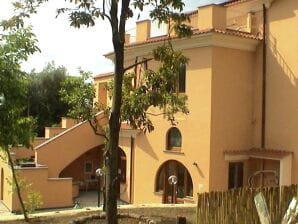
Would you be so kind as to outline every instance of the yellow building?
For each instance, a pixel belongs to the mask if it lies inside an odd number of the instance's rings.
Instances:
[[[189,115],[176,114],[178,124],[174,127],[161,116],[151,117],[156,130],[146,134],[123,125],[120,135],[119,166],[120,179],[118,189],[121,199],[130,203],[171,203],[172,189],[168,182],[168,176],[175,175],[178,181],[174,188],[174,203],[195,203],[197,193],[214,190],[226,190],[230,188],[246,186],[264,186],[298,184],[298,177],[293,173],[297,166],[298,139],[295,134],[298,130],[298,91],[296,85],[298,74],[298,43],[296,39],[298,35],[298,0],[234,0],[218,5],[207,5],[189,13],[194,34],[191,38],[173,39],[173,47],[181,50],[190,60],[186,68],[185,79],[180,92],[188,96]],[[74,197],[79,194],[79,190],[94,188],[95,170],[102,165],[102,155],[103,139],[95,135],[87,122],[76,124],[71,120],[63,119],[61,128],[47,128],[45,142],[36,145],[35,150],[30,154],[23,150],[15,150],[15,159],[32,156],[34,162],[32,167],[17,166],[20,175],[33,183],[32,187],[43,194],[43,208],[72,206]],[[137,23],[135,42],[128,34],[126,38],[125,61],[126,66],[134,63],[137,58],[149,57],[153,49],[162,44],[166,36],[150,37],[151,21],[145,20]],[[0,166],[1,174],[1,200],[10,210],[18,210],[19,206],[15,194],[10,194],[11,188],[4,180],[12,174],[4,162]],[[104,84],[114,76],[110,73],[94,76],[97,100],[105,104],[110,102]],[[148,67],[156,68],[156,62],[149,61]],[[113,52],[105,56],[113,61]]]

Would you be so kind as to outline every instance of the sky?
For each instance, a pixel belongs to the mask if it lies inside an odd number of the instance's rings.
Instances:
[[[37,37],[38,41],[38,46],[42,52],[36,53],[32,56],[22,66],[25,71],[29,72],[34,69],[37,71],[41,71],[48,62],[54,61],[57,66],[65,66],[67,69],[70,75],[77,75],[79,67],[86,71],[91,71],[94,75],[102,73],[113,71],[113,64],[110,60],[106,59],[103,55],[113,50],[111,39],[111,30],[107,21],[101,21],[94,27],[75,29],[77,28],[70,27],[67,15],[61,15],[56,19],[56,8],[65,7],[65,0],[49,0],[40,7],[37,14],[32,15],[28,23],[33,26],[33,31]],[[11,16],[13,12],[11,4],[14,0],[0,0],[0,20],[5,19]],[[194,10],[197,6],[213,3],[218,3],[226,0],[185,0],[185,11]],[[127,24],[127,30],[134,30],[136,19],[130,19]],[[147,15],[143,14],[139,19],[146,19]]]

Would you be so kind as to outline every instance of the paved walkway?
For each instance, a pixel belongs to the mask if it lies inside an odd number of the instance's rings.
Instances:
[[[37,211],[34,215],[33,213],[32,217],[37,216],[53,216],[59,215],[74,214],[89,211],[95,211],[102,210],[103,200],[103,196],[101,193],[100,198],[100,208],[96,207],[98,206],[98,192],[96,191],[81,191],[79,197],[76,199],[79,203],[80,207],[79,208],[81,209],[75,209],[72,207],[68,208],[54,209],[48,209]],[[0,201],[0,222],[1,224],[6,220],[18,220],[23,219],[23,215],[18,215],[11,213]],[[119,206],[127,204],[119,199],[118,204]]]
[[[98,205],[98,192],[96,191],[90,191],[84,192],[86,191],[81,191],[79,197],[75,200],[78,201],[80,203],[80,207],[84,208],[87,207],[97,207]],[[101,191],[100,200],[100,206],[104,205],[103,204],[103,195]],[[127,204],[127,203],[121,200],[118,200],[118,205],[123,205]]]
[[[9,213],[9,211],[5,205],[0,201],[0,217],[1,215],[1,214],[8,213]]]
[[[51,217],[52,218],[66,217],[77,215],[98,214],[99,211],[102,211],[102,208],[92,207],[85,207],[87,208],[77,209],[71,209],[73,208],[65,209],[64,209],[41,210],[31,215],[29,215],[33,218]],[[156,209],[168,207],[169,208],[173,211],[172,209],[177,208],[191,208],[195,209],[197,205],[193,204],[178,204],[174,205],[170,204],[148,204],[132,205],[128,204],[130,205],[120,205],[119,208],[121,209],[125,209],[130,213],[134,214],[138,209],[142,209],[146,208],[148,209],[152,208]],[[8,220],[9,221],[14,220],[23,220],[23,215],[17,215],[10,213],[3,213],[1,214],[0,215],[0,224],[6,224]],[[140,213],[143,214],[143,212]]]

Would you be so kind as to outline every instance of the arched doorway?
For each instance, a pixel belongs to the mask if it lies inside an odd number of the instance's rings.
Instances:
[[[0,181],[1,179],[0,189],[1,187],[0,192],[0,200],[3,200],[4,196],[4,172],[2,167],[1,169],[1,177]]]
[[[78,185],[79,189],[85,191],[85,192],[91,190],[97,190],[98,184],[98,180],[95,172],[98,168],[102,168],[104,166],[103,157],[103,145],[102,145],[95,147],[87,151],[81,155],[69,164],[60,172],[59,177],[60,178],[70,178],[70,176],[73,180],[73,184]]]
[[[155,185],[155,191],[158,192],[162,192],[163,196],[163,203],[171,203],[172,199],[172,193],[173,195],[173,202],[176,203],[184,203],[184,198],[189,197],[193,197],[193,184],[192,179],[189,172],[183,164],[175,160],[169,160],[162,164],[157,173]],[[177,178],[177,183],[178,184],[174,185],[174,189],[171,188],[173,187],[169,184],[168,179],[171,175],[175,175]]]

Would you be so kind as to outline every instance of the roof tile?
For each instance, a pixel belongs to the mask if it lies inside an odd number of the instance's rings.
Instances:
[[[193,35],[200,35],[208,33],[217,33],[226,35],[237,36],[243,38],[258,40],[259,40],[263,39],[257,35],[252,34],[247,32],[240,31],[229,29],[223,30],[211,28],[212,29],[206,29],[202,30],[196,29],[193,30]],[[126,48],[128,48],[145,44],[152,43],[160,42],[165,40],[169,37],[166,35],[161,35],[163,36],[159,36],[151,38],[145,41],[138,42],[132,43],[126,45]],[[172,37],[172,39],[178,39],[178,37]]]

